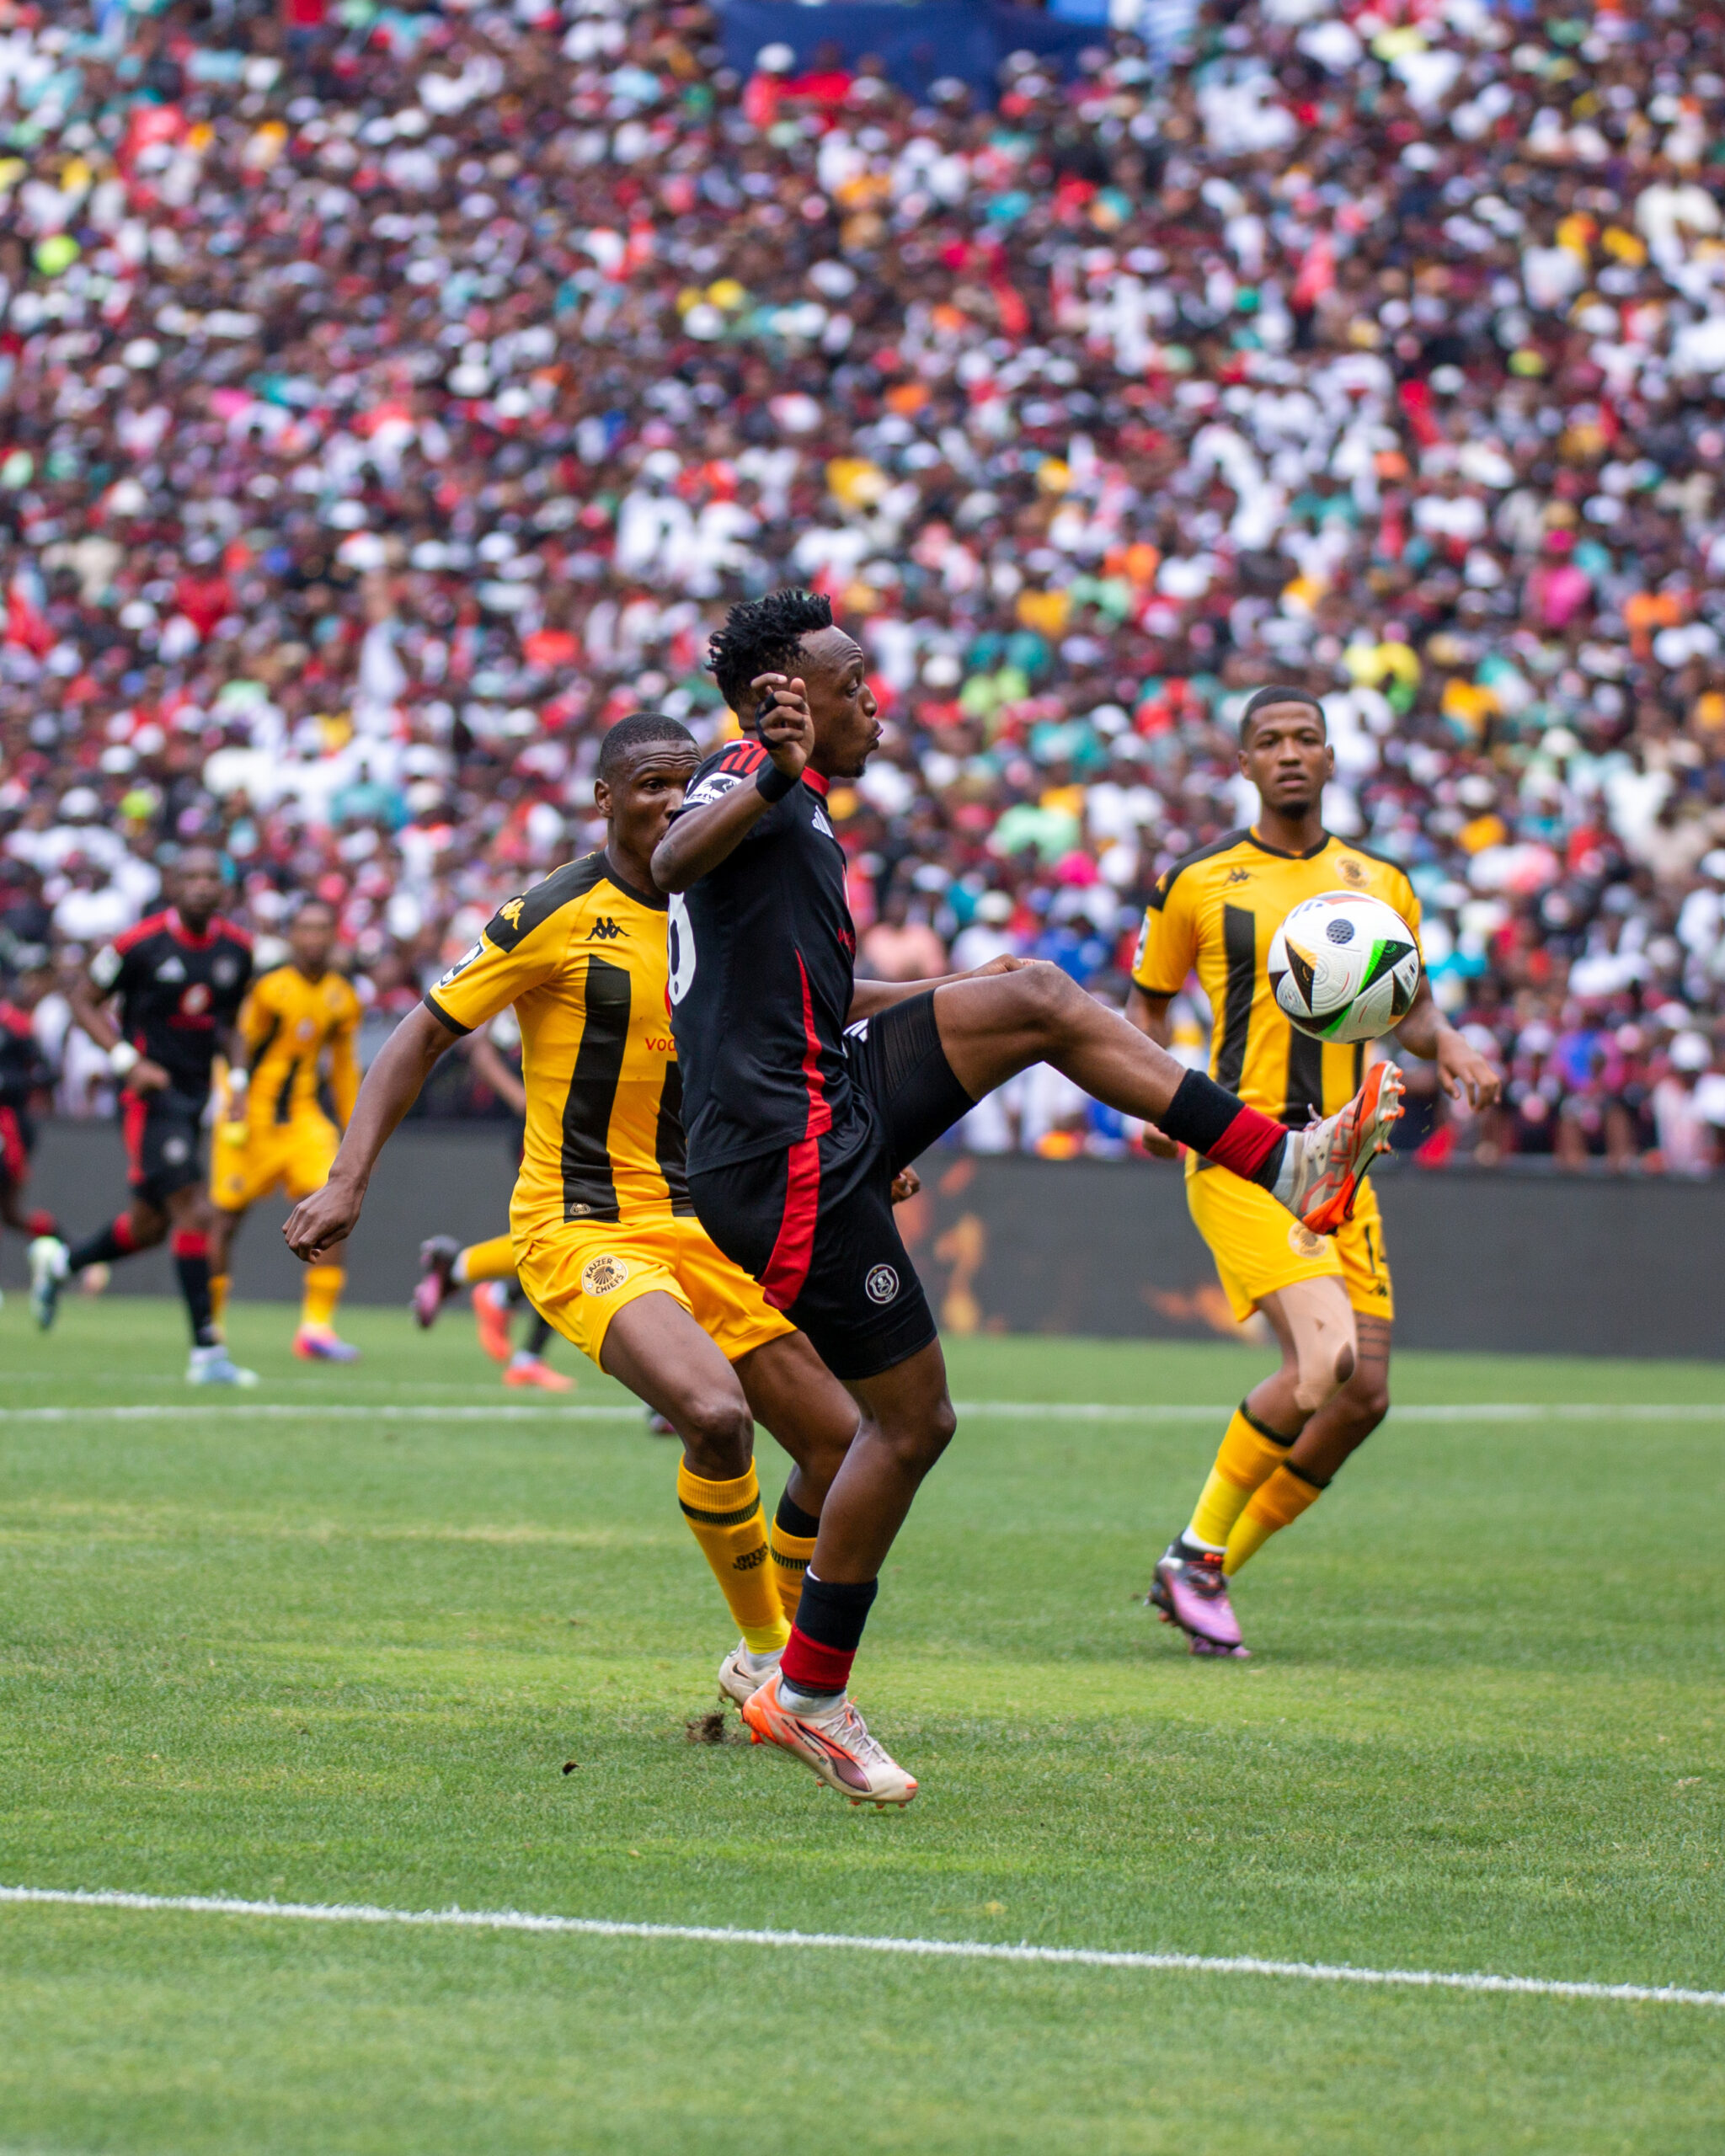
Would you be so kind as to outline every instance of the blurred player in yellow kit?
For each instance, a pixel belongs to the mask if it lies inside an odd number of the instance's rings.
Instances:
[[[227,1073],[225,1112],[218,1127],[211,1181],[217,1223],[211,1241],[211,1294],[216,1323],[222,1320],[229,1288],[230,1251],[239,1220],[252,1203],[280,1188],[294,1201],[307,1197],[325,1182],[358,1091],[359,1073],[353,1045],[362,1009],[351,984],[330,964],[338,929],[334,910],[322,900],[307,900],[296,913],[288,934],[292,960],[254,982],[237,1026],[247,1060]],[[360,1350],[336,1336],[333,1321],[345,1278],[339,1245],[307,1273],[294,1353],[302,1358],[346,1363],[357,1360]],[[319,1094],[326,1079],[336,1120],[325,1113]]]
[[[1332,1238],[1313,1235],[1265,1193],[1188,1153],[1185,1164],[1189,1212],[1209,1246],[1236,1319],[1262,1310],[1282,1348],[1282,1366],[1252,1390],[1233,1415],[1190,1524],[1159,1560],[1151,1599],[1202,1654],[1245,1654],[1227,1583],[1263,1542],[1306,1510],[1386,1413],[1394,1298],[1375,1193],[1365,1181],[1351,1215]],[[1341,1106],[1361,1085],[1365,1047],[1324,1043],[1294,1028],[1274,1000],[1266,965],[1274,931],[1297,903],[1341,888],[1382,899],[1418,935],[1419,899],[1397,863],[1322,828],[1322,789],[1335,769],[1322,704],[1301,689],[1271,686],[1253,694],[1241,720],[1239,766],[1261,797],[1258,820],[1185,857],[1159,879],[1146,912],[1125,1014],[1140,1030],[1167,1044],[1170,1004],[1194,969],[1212,1011],[1210,1075],[1248,1104],[1295,1129]],[[1499,1075],[1441,1017],[1423,974],[1414,1003],[1396,1032],[1402,1047],[1435,1062],[1445,1091],[1480,1106],[1496,1097]]]

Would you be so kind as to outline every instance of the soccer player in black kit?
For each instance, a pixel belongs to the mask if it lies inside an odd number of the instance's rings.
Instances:
[[[33,1239],[57,1232],[53,1215],[28,1204],[25,1195],[35,1139],[32,1108],[39,1097],[51,1090],[55,1075],[34,1033],[34,1012],[53,984],[50,950],[41,944],[14,947],[12,959],[14,978],[10,995],[0,995],[0,1222]]]
[[[53,1323],[61,1285],[83,1268],[152,1247],[168,1236],[192,1333],[188,1381],[202,1385],[254,1385],[255,1376],[234,1366],[214,1324],[210,1289],[209,1236],[215,1224],[200,1153],[215,1056],[225,1049],[253,972],[250,938],[217,913],[224,887],[221,858],[211,848],[194,847],[181,856],[172,877],[172,905],[126,931],[98,953],[72,999],[76,1022],[105,1052],[121,1087],[121,1114],[132,1197],[128,1211],[70,1249],[56,1236],[42,1236],[30,1246],[32,1309],[44,1330]],[[118,1023],[104,1006],[117,998]]]
[[[933,1317],[892,1219],[891,1179],[983,1096],[1029,1065],[1046,1059],[1097,1098],[1268,1189],[1311,1229],[1334,1231],[1399,1112],[1399,1073],[1382,1064],[1340,1113],[1295,1134],[1180,1064],[1086,994],[1055,966],[1009,958],[935,983],[855,982],[843,853],[825,813],[830,782],[857,776],[882,736],[860,647],[833,623],[828,600],[808,591],[784,590],[733,607],[709,656],[720,690],[746,733],[703,763],[652,864],[670,899],[670,979],[692,1203],[707,1232],[800,1327],[860,1404],[863,1419],[824,1506],[798,1613],[780,1667],[742,1709],[756,1737],[785,1748],[852,1802],[908,1803],[917,1785],[870,1735],[847,1695],[848,1678],[883,1562],[919,1486],[956,1428]]]

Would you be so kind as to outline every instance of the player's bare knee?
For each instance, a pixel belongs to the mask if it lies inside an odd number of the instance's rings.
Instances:
[[[752,1455],[754,1424],[745,1401],[716,1392],[680,1406],[674,1418],[692,1471],[708,1480],[731,1480],[745,1474]]]
[[[1017,1007],[1027,1028],[1040,1040],[1050,1043],[1065,1036],[1079,1006],[1087,999],[1069,976],[1051,963],[1041,960],[1007,976],[1014,986]]]

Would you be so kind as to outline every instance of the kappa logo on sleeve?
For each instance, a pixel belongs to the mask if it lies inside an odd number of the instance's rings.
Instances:
[[[518,926],[526,902],[524,897],[516,897],[505,903],[499,910],[499,917],[513,928]]]

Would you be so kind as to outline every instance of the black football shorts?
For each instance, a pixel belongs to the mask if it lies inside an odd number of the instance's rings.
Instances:
[[[722,1251],[760,1281],[767,1299],[805,1332],[832,1373],[843,1380],[870,1378],[911,1358],[937,1336],[932,1310],[895,1224],[889,1193],[894,1177],[975,1105],[953,1074],[939,1042],[932,990],[846,1029],[846,1057],[862,1115],[849,1129],[803,1140],[775,1152],[690,1175],[691,1196],[701,1223]]]
[[[123,1095],[122,1123],[131,1187],[147,1203],[161,1208],[176,1191],[202,1180],[204,1172],[200,1157],[204,1102],[170,1088],[142,1095]]]

